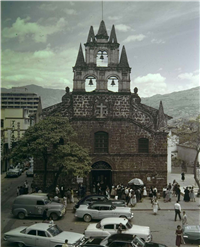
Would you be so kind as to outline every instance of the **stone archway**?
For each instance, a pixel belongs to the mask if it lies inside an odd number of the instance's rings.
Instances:
[[[103,161],[98,161],[93,164],[91,168],[92,168],[90,174],[90,189],[91,193],[97,193],[97,183],[100,183],[101,187],[103,192],[106,188],[106,186],[109,186],[110,189],[112,185],[112,168],[107,162]]]

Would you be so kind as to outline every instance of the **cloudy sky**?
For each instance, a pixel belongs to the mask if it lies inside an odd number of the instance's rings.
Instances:
[[[113,24],[115,25],[117,39],[120,44],[120,54],[123,45],[125,46],[129,64],[132,69],[131,76],[131,92],[136,85],[139,90],[139,96],[148,97],[157,94],[163,94],[187,89],[199,86],[199,1],[145,1],[109,1],[103,1],[103,14],[101,1],[21,1],[6,1],[1,3],[1,42],[2,58],[1,62],[2,72],[2,77],[1,81],[2,87],[10,88],[14,86],[22,86],[32,84],[38,85],[46,88],[63,89],[68,85],[72,90],[73,84],[73,72],[72,68],[75,64],[80,43],[84,49],[90,27],[93,26],[95,34],[97,34],[102,15],[109,35]]]

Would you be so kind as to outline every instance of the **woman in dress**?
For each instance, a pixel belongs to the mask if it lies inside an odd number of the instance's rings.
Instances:
[[[146,197],[147,195],[147,191],[145,186],[143,189],[143,197]]]
[[[165,195],[166,193],[164,200],[164,202],[169,202],[170,200],[170,192],[168,188],[167,188],[166,192]]]
[[[189,190],[187,186],[186,189],[184,191],[185,195],[184,193],[184,200],[185,202],[189,202],[190,201]]]
[[[154,215],[156,215],[158,211],[159,205],[158,201],[157,200],[156,198],[153,202],[153,211]]]
[[[189,193],[190,201],[195,202],[195,196],[194,191],[192,186],[190,193],[189,191]]]
[[[182,232],[183,234],[183,232],[180,225],[179,226],[178,224],[177,229],[175,233],[176,235],[176,246],[179,247],[180,247],[182,242],[183,242]]]

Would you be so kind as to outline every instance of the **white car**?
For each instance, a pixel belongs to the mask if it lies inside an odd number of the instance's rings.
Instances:
[[[88,206],[89,205],[80,205],[79,208],[76,209],[75,217],[79,218],[83,218],[85,222],[89,222],[93,219],[101,219],[109,217],[123,217],[128,219],[132,219],[133,217],[133,213],[132,213],[130,208],[128,207],[117,207],[110,202],[106,202],[102,201],[104,202],[95,202]]]
[[[30,246],[45,247],[43,246],[50,247],[62,247],[62,244],[65,243],[65,239],[68,239],[68,243],[69,247],[78,247],[84,240],[85,239],[83,234],[81,234],[73,232],[62,231],[58,226],[54,224],[44,223],[38,223],[28,227],[24,226],[22,226],[5,233],[4,236],[4,240],[10,242],[17,243],[19,247]]]
[[[93,224],[89,224],[85,231],[85,237],[100,237],[98,236],[105,237],[114,234],[116,234],[120,223],[122,224],[122,233],[136,235],[146,242],[150,242],[152,240],[152,236],[150,231],[150,227],[146,226],[133,225],[128,219],[122,218],[118,218],[115,217],[111,218],[107,218],[103,219],[98,223]]]

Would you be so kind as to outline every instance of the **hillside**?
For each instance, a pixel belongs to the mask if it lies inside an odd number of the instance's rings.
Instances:
[[[170,116],[172,116],[174,120],[182,118],[186,119],[195,118],[199,114],[200,87],[196,87],[191,89],[162,95],[158,94],[151,97],[141,98],[141,102],[154,108],[158,109],[160,101],[162,101],[164,109],[164,112]],[[27,85],[28,91],[33,92],[37,94],[41,97],[42,103],[42,107],[44,108],[58,103],[62,101],[62,97],[65,93],[65,90],[55,89],[44,88],[40,86],[32,85]],[[10,89],[2,88],[1,91],[4,92],[8,92],[12,90]]]

